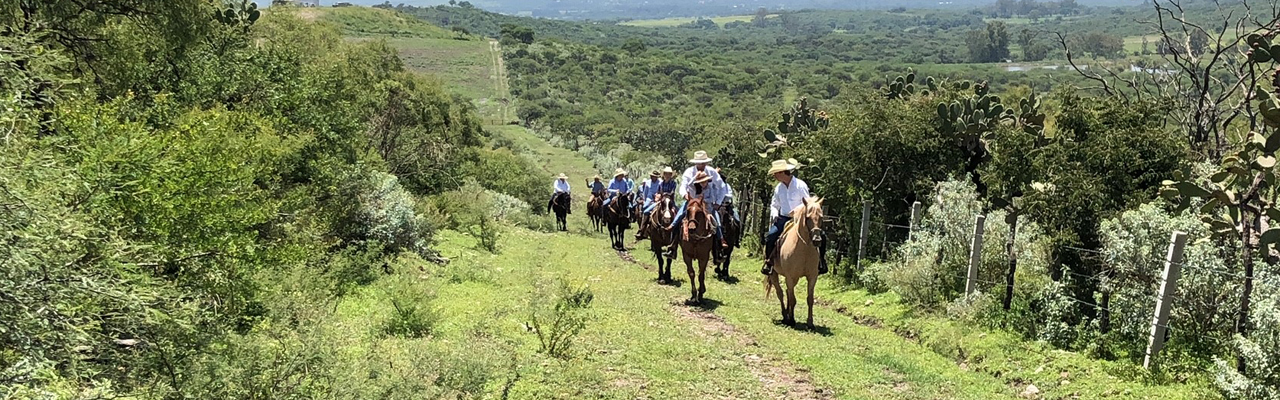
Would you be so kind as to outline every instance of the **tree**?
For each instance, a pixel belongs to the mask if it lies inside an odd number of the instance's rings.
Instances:
[[[1123,41],[1120,37],[1098,32],[1092,32],[1082,36],[1077,43],[1078,48],[1090,54],[1096,58],[1114,58],[1120,56],[1123,50]]]
[[[985,28],[970,31],[966,37],[966,44],[969,50],[970,58],[973,62],[983,63],[990,62],[998,62],[1007,59],[1009,55],[1008,45],[1009,37],[1005,23],[998,21],[987,23]]]
[[[505,24],[501,26],[500,39],[503,44],[517,44],[515,43],[532,44],[534,41],[534,32],[531,28],[510,24]]]
[[[766,27],[768,24],[768,12],[767,8],[761,7],[757,11],[753,19],[752,20],[752,24],[756,27]]]
[[[637,38],[630,38],[622,45],[622,49],[627,52],[633,56],[636,56],[646,51],[647,47],[644,42]]]

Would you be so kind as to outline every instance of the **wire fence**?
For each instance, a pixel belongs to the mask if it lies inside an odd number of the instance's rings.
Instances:
[[[1089,319],[1101,319],[1099,330],[1111,330],[1112,319],[1124,317],[1131,333],[1137,315],[1147,319],[1151,335],[1146,354],[1158,353],[1167,338],[1178,337],[1191,341],[1227,343],[1235,328],[1221,321],[1234,321],[1234,311],[1219,302],[1225,299],[1236,300],[1244,296],[1238,284],[1249,280],[1280,283],[1280,277],[1267,268],[1255,268],[1253,275],[1200,263],[1188,263],[1182,252],[1186,245],[1184,233],[1180,239],[1176,234],[1169,244],[1171,258],[1162,258],[1151,248],[1124,251],[1059,244],[1043,248],[1050,256],[1049,272],[1051,279],[1071,288],[1053,298],[1086,310]],[[981,249],[974,255],[973,243],[987,233],[973,224],[967,233],[953,222],[934,225],[917,214],[907,224],[870,220],[859,227],[857,234],[848,238],[860,254],[877,254],[881,257],[919,257],[921,251],[943,251],[925,246],[908,246],[912,241],[924,236],[951,240],[951,252],[959,244],[956,239],[963,239],[969,255],[967,271],[952,272],[934,271],[938,279],[951,280],[955,291],[963,283],[965,290],[958,295],[963,297],[977,291],[1017,296],[1010,286],[1018,286],[1021,275],[1010,276],[1007,269],[998,272],[981,270]],[[1211,308],[1219,317],[1216,326],[1209,321],[1186,319],[1184,328],[1175,328],[1171,315],[1198,315],[1190,307]],[[1206,276],[1215,277],[1224,286],[1206,288]],[[1178,283],[1179,279],[1194,279],[1196,292],[1188,292],[1187,285]],[[1073,262],[1060,262],[1059,256],[1069,258]],[[1175,312],[1178,306],[1188,308],[1181,313]],[[903,249],[913,249],[909,252],[893,253]],[[1044,297],[1034,301],[1047,301]]]

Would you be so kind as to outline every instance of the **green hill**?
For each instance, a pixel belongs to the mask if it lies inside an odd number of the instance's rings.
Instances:
[[[305,19],[330,23],[338,26],[348,36],[381,36],[438,39],[469,39],[468,35],[458,33],[430,24],[419,19],[396,11],[369,7],[335,7],[331,8],[307,8],[290,10]]]

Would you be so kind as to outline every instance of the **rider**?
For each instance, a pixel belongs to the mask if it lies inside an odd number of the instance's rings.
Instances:
[[[600,175],[595,175],[592,182],[589,183],[593,199],[595,198],[599,198],[603,199],[606,192],[606,186],[602,183],[602,179]]]
[[[554,202],[556,197],[562,193],[566,194],[570,194],[570,186],[567,175],[563,173],[561,173],[553,184],[553,194],[549,203],[548,208],[549,210]],[[565,208],[566,212],[571,214],[570,208],[571,202],[569,204],[565,204]]]
[[[726,207],[731,210],[732,222],[740,222],[739,212],[733,203],[734,196],[734,192],[729,184],[724,180],[723,187],[723,196],[722,207]],[[721,168],[716,168],[717,173],[721,172]]]
[[[765,259],[762,274],[769,275],[773,273],[773,265],[778,241],[786,225],[791,219],[790,212],[804,204],[804,200],[811,196],[806,182],[794,176],[795,165],[791,165],[785,160],[777,160],[772,163],[769,173],[778,183],[775,188],[770,207],[771,226],[764,239],[765,249]],[[820,261],[819,266],[819,274],[827,273],[827,267],[825,259],[826,245],[824,239],[819,246]]]
[[[627,172],[620,168],[616,168],[614,178],[610,183],[607,189],[609,197],[604,201],[603,205],[607,206],[619,195],[632,192],[635,184],[627,176]]]
[[[720,248],[725,247],[718,214],[720,203],[723,199],[722,189],[723,181],[716,169],[707,167],[712,160],[705,151],[696,151],[694,157],[690,161],[693,165],[684,171],[679,189],[679,193],[686,201],[681,207],[671,225],[666,228],[673,231],[672,244],[669,246],[666,257],[674,258],[680,230],[673,229],[681,222],[687,208],[688,200],[692,199],[694,194],[692,189],[699,173],[707,175],[709,179],[706,191],[702,194],[709,207],[715,229],[715,239],[713,247],[714,263],[719,264],[721,260]]]
[[[645,218],[655,202],[661,185],[659,178],[660,174],[658,170],[653,170],[649,176],[650,179],[641,183],[639,189],[640,195],[643,200],[643,205],[640,224],[635,236],[636,241],[642,239],[647,225],[647,218]]]

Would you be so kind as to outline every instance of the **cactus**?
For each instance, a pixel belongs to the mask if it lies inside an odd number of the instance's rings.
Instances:
[[[899,76],[884,87],[883,94],[890,99],[904,99],[917,93],[916,75],[913,69],[908,69],[908,73],[904,76]],[[926,96],[930,94],[938,92],[938,85],[934,78],[930,76],[925,78],[925,89],[921,89],[919,93]]]
[[[225,25],[232,26],[241,26],[246,29],[255,23],[261,16],[261,11],[257,9],[256,3],[246,0],[242,0],[238,3],[231,0],[224,1],[225,8],[219,10],[214,13],[214,19]]]
[[[811,132],[827,128],[829,124],[829,118],[825,111],[819,111],[809,106],[807,98],[802,97],[789,111],[782,113],[781,118],[774,129],[767,129],[763,131],[765,141],[763,150],[758,153],[762,158],[771,158],[773,153],[780,148],[792,146],[802,140]]]

